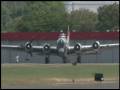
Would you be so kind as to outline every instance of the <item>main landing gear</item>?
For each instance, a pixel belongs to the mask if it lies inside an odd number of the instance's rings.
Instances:
[[[48,64],[50,61],[49,56],[46,56],[45,59],[45,64]]]
[[[77,62],[80,63],[81,63],[81,56],[80,54],[77,58]]]
[[[67,63],[67,57],[64,56],[63,59],[63,63]]]
[[[78,56],[76,61],[71,64],[74,65],[74,66],[78,64],[76,63],[81,63],[81,55]]]

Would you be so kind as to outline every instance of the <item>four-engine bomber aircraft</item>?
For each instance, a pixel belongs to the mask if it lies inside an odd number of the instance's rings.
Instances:
[[[32,41],[26,42],[25,45],[1,45],[2,48],[8,48],[12,49],[23,50],[25,51],[32,56],[32,52],[35,52],[40,54],[44,54],[45,56],[45,63],[49,63],[50,59],[49,61],[49,56],[52,54],[62,57],[63,61],[63,63],[66,63],[67,61],[67,56],[71,54],[76,54],[77,56],[77,58],[75,62],[76,62],[80,63],[81,61],[81,54],[89,52],[88,53],[90,54],[94,52],[99,51],[99,49],[103,48],[107,48],[119,46],[119,43],[111,44],[100,44],[100,42],[99,41],[95,41],[92,45],[81,45],[80,43],[76,43],[74,46],[70,46],[69,40],[70,38],[69,26],[68,29],[67,36],[63,33],[60,34],[58,40],[57,39],[57,44],[56,46],[52,46],[49,44],[47,44],[47,43],[42,46],[34,46],[32,45]]]

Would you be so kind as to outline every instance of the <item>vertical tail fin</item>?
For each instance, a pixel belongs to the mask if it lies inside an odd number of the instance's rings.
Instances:
[[[70,35],[69,28],[69,24],[68,26],[67,37],[67,43],[69,44]]]

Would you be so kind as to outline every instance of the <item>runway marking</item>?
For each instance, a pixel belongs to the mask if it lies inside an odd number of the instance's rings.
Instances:
[[[104,83],[114,83],[119,82],[119,79],[117,78],[104,78],[104,81],[96,81],[92,78],[88,78],[84,79],[67,79],[61,80],[55,83],[58,84],[91,84]]]
[[[115,81],[117,80],[113,81],[97,81],[85,82],[77,82],[79,83],[75,82],[74,83],[72,82],[60,82],[54,84],[56,85],[86,85],[90,84],[88,85],[92,84],[90,85],[95,84],[105,84],[116,83],[120,81]]]

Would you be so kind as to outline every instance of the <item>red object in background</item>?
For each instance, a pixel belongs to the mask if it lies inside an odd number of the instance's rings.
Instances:
[[[60,33],[58,32],[9,32],[7,33],[1,33],[1,40],[15,40],[13,41],[22,40],[57,40]],[[70,35],[70,40],[118,40],[119,38],[119,32],[71,32]]]

